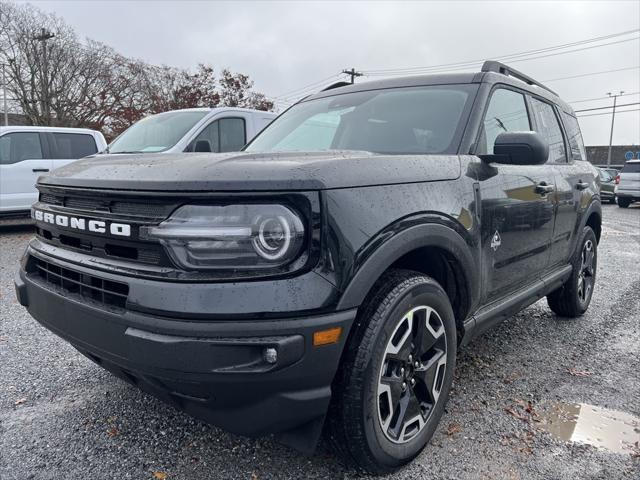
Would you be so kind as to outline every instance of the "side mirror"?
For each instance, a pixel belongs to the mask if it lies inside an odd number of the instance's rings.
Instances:
[[[547,161],[549,153],[549,144],[538,133],[531,131],[525,131],[521,132],[505,132],[498,135],[494,144],[494,154],[486,156],[486,159],[492,162],[517,165],[539,165],[543,164]]]
[[[208,140],[198,140],[195,145],[194,152],[212,152],[211,148],[210,143]]]

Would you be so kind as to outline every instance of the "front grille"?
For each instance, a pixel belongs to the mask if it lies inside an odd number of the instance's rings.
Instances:
[[[43,241],[49,244],[79,252],[96,256],[102,258],[111,258],[134,261],[146,264],[161,266],[166,266],[170,265],[169,261],[161,245],[147,242],[128,242],[124,243],[98,237],[81,236],[74,232],[61,233],[43,228],[37,227],[36,232],[39,238]]]
[[[40,195],[40,202],[51,205],[60,206],[76,211],[92,214],[110,213],[116,215],[131,217],[141,218],[147,221],[156,222],[164,220],[178,206],[173,202],[169,202],[147,199],[143,201],[124,201],[101,196],[91,196],[84,194],[53,193],[43,191]]]
[[[90,303],[121,309],[125,309],[129,288],[127,284],[108,280],[92,275],[81,273],[77,271],[59,266],[32,256],[29,262],[28,270],[33,276],[38,278],[49,286],[70,296],[78,296]]]
[[[174,266],[160,242],[140,239],[137,234],[139,226],[156,225],[168,218],[172,211],[184,203],[184,199],[170,199],[143,195],[133,196],[127,193],[117,192],[111,193],[64,189],[40,186],[40,203],[50,208],[52,212],[71,216],[75,215],[94,219],[119,222],[130,224],[132,228],[132,236],[127,238],[93,233],[85,231],[66,229],[54,224],[41,222],[37,223],[37,235],[41,241],[55,246],[100,258],[111,258],[130,262],[170,268]]]

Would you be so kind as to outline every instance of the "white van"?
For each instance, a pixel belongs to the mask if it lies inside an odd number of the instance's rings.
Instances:
[[[127,129],[110,144],[104,153],[118,154],[200,152],[221,152],[238,151],[250,140],[273,120],[277,115],[270,112],[240,108],[223,107],[219,108],[195,108],[169,111],[145,117]]]
[[[106,148],[106,141],[100,132],[88,129],[29,126],[0,127],[0,215],[27,212],[37,199],[37,192],[35,185],[38,177],[44,173],[86,156],[94,154]]]

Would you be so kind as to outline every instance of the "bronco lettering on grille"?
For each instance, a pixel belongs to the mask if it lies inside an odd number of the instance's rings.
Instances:
[[[129,224],[110,222],[99,220],[82,218],[46,212],[32,208],[32,217],[37,221],[68,228],[84,231],[89,231],[95,233],[101,233],[127,237],[131,236],[131,227]]]

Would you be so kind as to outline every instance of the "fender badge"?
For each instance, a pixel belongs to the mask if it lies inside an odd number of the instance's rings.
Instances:
[[[496,230],[491,241],[491,242],[490,246],[495,252],[501,244],[501,238],[499,232]]]

